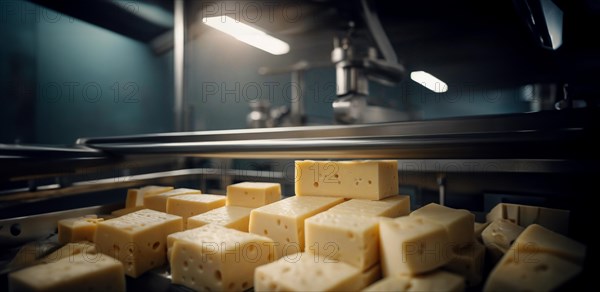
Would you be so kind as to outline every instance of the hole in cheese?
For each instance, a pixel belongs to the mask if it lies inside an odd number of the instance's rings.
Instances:
[[[266,235],[268,235],[268,230],[266,229],[264,229],[263,233]]]
[[[158,249],[160,246],[160,242],[156,241],[152,246],[153,250],[158,250]]]
[[[203,271],[203,266],[204,265],[200,264],[197,266],[199,271],[200,272],[202,273]]]
[[[319,187],[319,183],[318,182],[314,182],[313,185],[315,187]]]
[[[281,225],[281,220],[279,219],[277,219],[277,224],[278,226]]]
[[[234,286],[235,288],[235,283],[234,282],[230,282],[228,286],[229,291],[230,290],[233,290]]]
[[[220,270],[216,270],[215,273],[215,278],[218,280],[216,281],[220,281],[222,280],[222,276]]]
[[[372,181],[370,180],[368,180],[368,184],[372,184]]]

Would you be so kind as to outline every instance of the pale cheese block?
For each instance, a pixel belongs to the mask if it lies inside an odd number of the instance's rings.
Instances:
[[[483,278],[483,273],[486,247],[475,239],[472,244],[466,247],[455,249],[454,252],[455,256],[449,263],[444,266],[444,269],[460,275],[464,277],[466,281],[466,285],[470,287],[476,286],[480,284]]]
[[[367,287],[382,278],[382,274],[381,267],[378,263],[373,266],[367,270],[361,273],[360,278],[360,283],[356,290],[358,290],[358,287],[361,287],[361,289]]]
[[[161,212],[166,212],[167,200],[170,197],[189,194],[201,194],[200,190],[184,188],[179,188],[166,192],[164,192],[148,196],[149,195],[144,195],[144,205],[146,208]]]
[[[204,194],[189,194],[187,195],[181,195],[173,197],[169,197],[167,200],[167,213],[180,216],[183,218],[185,224],[188,218],[221,207],[225,206],[226,198],[220,195]]]
[[[363,279],[359,270],[343,262],[339,262],[331,261],[313,254],[306,253],[288,254],[287,255],[272,263],[258,267],[255,272],[254,291],[258,292],[263,291],[354,291],[362,288]]]
[[[506,252],[521,233],[523,232],[524,228],[506,219],[496,219],[485,228],[482,233],[482,240],[489,252],[492,260],[495,261],[499,260]]]
[[[118,217],[131,213],[144,209],[146,209],[146,207],[142,205],[139,206],[129,207],[121,209],[116,210],[110,213],[114,216],[117,217]]]
[[[291,254],[304,251],[305,238],[304,233],[304,219],[324,211],[344,201],[342,198],[336,198],[305,196],[293,196],[274,203],[251,210],[249,232],[270,237],[277,243],[277,251],[276,256],[279,258],[284,255]]]
[[[443,226],[424,219],[420,217],[405,216],[394,219],[380,220],[380,227],[381,253],[380,258],[384,277],[399,274],[409,274],[413,275],[423,273],[434,270],[448,263],[453,257],[453,246],[450,241],[447,231]]]
[[[463,278],[452,273],[439,270],[436,271],[416,276],[398,275],[389,276],[377,282],[362,291],[374,292],[383,291],[414,292],[460,292],[465,290],[465,283]]]
[[[224,206],[195,216],[189,217],[187,220],[187,229],[191,229],[203,226],[209,224],[214,224],[238,230],[244,232],[248,232],[251,208],[232,206]]]
[[[444,226],[448,232],[451,244],[455,245],[458,247],[463,247],[469,245],[472,241],[474,234],[474,228],[473,230],[475,216],[469,211],[461,209],[454,209],[434,203],[431,203],[412,212],[409,216],[416,217],[420,217],[422,218]]]
[[[144,206],[144,196],[150,196],[169,191],[173,190],[174,188],[170,186],[158,186],[150,185],[137,189],[128,189],[127,194],[125,208],[130,208],[138,206]]]
[[[92,260],[87,260],[79,257],[71,258],[66,258],[45,264],[41,264],[20,270],[9,275],[8,280],[8,291],[107,291],[125,291],[125,278],[121,262],[102,254],[97,254],[100,255]]]
[[[181,217],[148,209],[144,209],[136,212],[102,222],[98,224],[95,240],[98,251],[109,255],[119,260],[123,263],[126,274],[134,278],[153,268],[158,267],[164,264],[166,260],[166,239],[169,234],[183,230],[183,222]]]
[[[349,214],[326,211],[327,212],[320,213],[305,220],[305,243],[306,251],[316,254],[328,259],[345,262],[357,268],[361,271],[364,271],[371,267],[379,261],[379,220],[371,216],[358,216]]]
[[[186,237],[181,237],[174,241],[170,265],[173,283],[182,285],[197,291],[244,291],[254,286],[254,272],[257,267],[270,263],[274,258],[273,241],[267,237],[246,233],[216,225],[207,225],[202,227],[185,231],[187,233],[195,233]]]
[[[298,196],[320,196],[339,197],[359,199],[379,200],[399,193],[398,174],[398,169],[397,160],[365,160],[343,161],[319,161],[305,160],[295,162],[295,180],[295,194]]]
[[[486,216],[487,221],[490,222],[499,219],[506,219],[525,228],[531,224],[538,224],[559,233],[566,235],[568,232],[570,211],[566,210],[557,209],[533,206],[516,204],[500,203],[493,208]]]
[[[351,199],[333,207],[327,211],[331,212],[353,214],[367,216],[376,216],[393,218],[408,215],[410,212],[410,197],[403,195],[395,195],[378,201],[359,199]]]
[[[82,242],[70,243],[63,246],[42,258],[40,262],[47,263],[56,262],[56,261],[67,258],[72,260],[76,258],[89,261],[95,261],[99,257],[104,255],[98,253],[95,245],[93,242],[81,241]]]
[[[519,253],[524,253],[524,252],[533,254],[542,253],[549,253],[570,261],[577,264],[582,265],[585,259],[586,253],[586,246],[578,242],[537,224],[531,224],[521,233],[513,244],[513,248]]]
[[[553,254],[540,252],[535,254],[519,253],[512,249],[510,249],[492,271],[488,277],[483,291],[489,292],[496,291],[500,292],[509,291],[555,291],[582,271],[581,266],[559,257]]]
[[[238,206],[252,208],[263,206],[277,201],[281,199],[281,185],[278,183],[254,182],[243,182],[235,184],[227,186],[227,206]]]
[[[93,243],[96,229],[98,223],[103,221],[105,219],[99,218],[95,215],[87,215],[89,216],[82,217],[63,219],[58,221],[58,239],[59,243],[64,244],[71,242],[88,241]]]
[[[475,222],[474,225],[474,235],[477,240],[482,241],[482,237],[481,235],[483,231],[490,223],[490,222],[481,223],[477,222]]]

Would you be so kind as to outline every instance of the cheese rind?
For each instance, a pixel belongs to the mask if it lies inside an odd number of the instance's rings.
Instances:
[[[89,216],[82,217],[63,219],[58,221],[58,239],[59,243],[64,244],[71,242],[87,241],[92,242],[94,241],[94,236],[96,231],[97,223],[101,222],[105,219],[99,218],[93,214]]]
[[[353,291],[361,288],[363,281],[359,270],[343,262],[337,262],[331,261],[313,254],[305,253],[298,253],[285,256],[275,262],[258,267],[255,272],[254,290],[258,292],[263,291]]]
[[[461,275],[465,278],[467,286],[471,287],[479,285],[483,278],[483,272],[485,256],[485,246],[475,239],[472,244],[468,246],[454,250],[455,255],[453,259],[447,264],[443,268],[449,271]]]
[[[371,267],[379,261],[379,219],[368,216],[357,216],[349,214],[343,214],[327,211],[311,217],[305,220],[305,244],[307,252],[311,252],[332,260],[340,260],[358,268],[360,271],[364,271]]]
[[[167,200],[170,197],[189,194],[201,194],[201,190],[182,188],[178,188],[180,189],[176,189],[169,191],[151,195],[144,195],[144,205],[146,208],[161,212],[166,212]]]
[[[209,224],[214,224],[238,230],[244,232],[248,232],[251,208],[232,206],[224,206],[195,216],[189,217],[187,220],[187,229],[191,229],[203,226]]]
[[[556,232],[567,235],[569,222],[570,212],[566,210],[516,204],[500,203],[493,208],[486,216],[487,221],[490,222],[499,219],[507,219],[520,226],[526,227],[532,224],[538,224]]]
[[[227,186],[227,206],[238,206],[251,208],[255,208],[275,202],[281,199],[281,185],[278,183],[252,182],[243,182]]]
[[[399,274],[418,274],[434,270],[446,264],[452,259],[454,255],[452,250],[454,246],[450,241],[447,232],[443,226],[424,219],[419,217],[404,216],[394,219],[380,220],[381,262],[384,276]]]
[[[183,222],[181,217],[148,209],[144,209],[136,212],[102,222],[98,224],[95,240],[98,251],[109,255],[119,260],[123,263],[126,274],[134,278],[153,268],[158,267],[164,264],[166,259],[166,239],[169,234],[183,230]]]
[[[202,194],[190,194],[186,195],[181,195],[173,197],[169,197],[167,200],[167,204],[166,213],[181,216],[186,224],[188,218],[200,214],[204,213],[217,208],[225,206],[225,197],[220,195]]]
[[[8,291],[95,291],[99,290],[104,291],[125,291],[125,278],[123,272],[123,265],[118,261],[102,254],[98,254],[93,260],[87,260],[79,257],[71,258],[66,258],[45,264],[41,264],[20,270],[10,274],[8,278],[9,286]]]
[[[435,203],[431,203],[414,211],[409,215],[412,217],[420,217],[422,218],[444,226],[448,232],[451,243],[456,245],[458,247],[463,247],[468,245],[472,242],[474,230],[473,228],[475,216],[470,212],[466,210],[449,208]]]
[[[207,225],[196,229],[183,231],[187,236],[180,236],[174,240],[170,264],[173,284],[180,284],[197,291],[246,291],[254,285],[254,272],[257,267],[271,262],[274,258],[273,241],[267,237],[246,233],[216,225]]]
[[[532,224],[527,227],[518,237],[514,243],[513,249],[520,253],[524,253],[525,252],[533,254],[542,253],[549,253],[570,261],[577,264],[582,265],[585,259],[586,251],[586,246],[578,242],[537,224]]]
[[[393,218],[408,215],[410,212],[410,197],[403,195],[395,195],[384,199],[376,201],[360,199],[352,199],[339,204],[328,210],[328,212],[343,213],[367,216],[377,216]]]
[[[439,270],[433,272],[417,276],[395,275],[385,278],[377,282],[363,290],[364,291],[372,292],[391,291],[421,292],[422,291],[451,292],[460,292],[465,290],[465,283],[463,278],[457,275]]]
[[[333,206],[342,202],[343,198],[314,197],[308,196],[293,196],[277,202],[254,209],[251,211],[249,232],[270,237],[277,243],[277,258],[286,255],[304,251],[305,238],[304,234],[305,230],[304,221],[305,219],[321,212],[325,211]]]
[[[295,192],[297,196],[320,196],[339,197],[360,199],[379,200],[394,195],[398,195],[398,169],[397,160],[367,160],[345,161],[319,161],[305,160],[295,162],[296,168],[295,167],[296,175]]]

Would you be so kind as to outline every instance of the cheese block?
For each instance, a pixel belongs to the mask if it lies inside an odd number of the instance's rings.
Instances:
[[[586,252],[586,248],[583,244],[536,224],[532,224],[527,227],[518,237],[514,243],[514,250],[519,253],[523,253],[526,252],[531,254],[544,253],[549,253],[570,261],[577,264],[582,265],[585,259]]]
[[[540,252],[533,254],[512,252],[515,250],[510,249],[492,271],[487,280],[483,291],[489,292],[494,291],[502,292],[507,291],[554,291],[581,272],[581,266],[559,257],[553,254]]]
[[[295,192],[297,196],[324,196],[374,200],[379,200],[393,195],[397,195],[399,191],[398,178],[398,166],[396,160],[372,160],[340,161],[318,161],[304,160],[306,161],[295,161],[296,180],[295,185]]]
[[[490,253],[492,261],[498,261],[510,247],[524,229],[523,227],[517,225],[506,219],[497,219],[490,223],[482,232],[482,238],[483,242]]]
[[[476,222],[474,224],[474,235],[477,240],[482,241],[482,239],[481,235],[483,231],[490,223],[490,222],[481,223],[477,222]]]
[[[194,216],[187,218],[187,229],[197,228],[209,224],[214,224],[234,229],[245,232],[248,232],[251,208],[232,206],[225,206]]]
[[[360,282],[359,287],[363,288],[368,286],[381,279],[382,275],[381,267],[378,263],[373,266],[367,270],[361,273],[360,278]]]
[[[170,265],[173,283],[182,285],[197,291],[244,291],[254,286],[254,271],[259,266],[267,264],[274,259],[273,241],[267,237],[246,233],[216,225],[208,225],[184,232],[193,234],[186,237],[181,237],[174,241]]]
[[[379,261],[379,220],[371,216],[359,216],[342,213],[334,213],[327,211],[311,217],[305,220],[305,241],[306,251],[319,255],[325,258],[337,261],[340,260],[349,264],[357,268],[361,271],[364,271],[371,267]]]
[[[110,213],[114,216],[117,217],[118,217],[131,213],[144,209],[146,209],[146,207],[142,205],[140,206],[129,207],[125,208],[116,210]]]
[[[277,258],[286,255],[304,251],[305,238],[304,233],[304,220],[309,217],[324,211],[339,203],[343,202],[343,198],[335,198],[304,196],[293,196],[277,202],[254,209],[251,213],[250,220],[249,232],[270,237],[276,242]]]
[[[169,191],[151,195],[144,195],[144,205],[146,208],[161,212],[166,212],[167,199],[170,197],[189,194],[201,194],[201,190],[182,188],[178,188],[180,189],[176,189]]]
[[[455,256],[449,263],[444,266],[444,269],[462,276],[465,278],[467,286],[476,286],[480,284],[483,278],[483,272],[485,256],[485,246],[475,239],[472,244],[466,247],[455,249],[454,252]]]
[[[422,218],[444,226],[449,234],[450,242],[458,247],[463,247],[469,245],[472,241],[474,234],[474,228],[473,230],[475,216],[470,212],[466,210],[449,208],[435,203],[431,203],[414,211],[410,215],[410,216]]]
[[[367,216],[377,216],[393,218],[408,215],[410,212],[410,197],[403,195],[396,195],[377,201],[358,199],[351,199],[333,207],[327,211],[331,212],[353,214]]]
[[[361,274],[359,270],[343,262],[339,262],[331,261],[317,255],[305,253],[296,253],[287,255],[272,263],[258,267],[255,272],[254,291],[258,292],[263,291],[354,291],[362,288],[362,283]]]
[[[97,223],[101,222],[105,219],[99,218],[95,215],[87,215],[89,216],[82,217],[63,219],[58,221],[58,239],[59,243],[64,244],[71,242],[86,241],[94,242],[94,236],[96,231]]]
[[[420,292],[424,291],[439,292],[460,292],[465,290],[465,284],[463,278],[455,274],[439,270],[433,272],[417,276],[395,275],[385,278],[364,289],[363,291],[375,292],[380,291],[393,291]]]
[[[277,201],[281,199],[281,187],[279,183],[251,182],[243,182],[227,186],[227,205],[254,208],[266,205]]]
[[[487,221],[490,222],[499,219],[506,219],[525,228],[531,224],[538,224],[556,232],[567,235],[568,231],[570,212],[566,210],[548,208],[533,206],[514,204],[500,203],[493,208],[486,216]]]
[[[394,219],[380,220],[381,262],[384,276],[399,274],[419,274],[434,270],[448,263],[454,257],[448,233],[445,228],[441,225],[419,217],[406,216]]]
[[[128,189],[125,208],[130,208],[138,206],[144,206],[144,196],[150,196],[169,191],[173,190],[174,188],[170,186],[157,186],[149,185],[151,186],[146,186],[139,189]]]
[[[81,241],[82,242],[69,243],[63,246],[49,254],[41,259],[41,262],[46,263],[56,262],[56,261],[67,258],[72,260],[76,258],[79,258],[83,260],[93,261],[97,258],[105,255],[98,254],[95,244],[91,242]]]
[[[158,267],[164,264],[166,259],[166,239],[169,234],[183,230],[183,222],[181,217],[148,209],[144,209],[136,212],[102,222],[98,224],[95,240],[98,251],[109,255],[119,260],[123,263],[126,274],[134,278],[153,268]]]
[[[99,254],[94,260],[87,260],[79,257],[71,258],[66,258],[45,264],[41,264],[20,270],[9,275],[8,280],[8,291],[99,291],[125,291],[125,279],[123,271],[123,265],[118,261],[106,255]]]
[[[220,195],[202,194],[191,194],[187,195],[181,195],[173,197],[169,197],[167,200],[167,213],[180,216],[184,219],[184,224],[187,222],[187,218],[221,207],[225,206],[225,197]]]

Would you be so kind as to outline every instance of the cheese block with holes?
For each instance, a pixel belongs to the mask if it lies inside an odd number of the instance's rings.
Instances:
[[[506,219],[497,219],[490,223],[482,232],[482,240],[490,255],[490,259],[496,262],[503,256],[520,234],[523,232],[524,228]]]
[[[66,258],[52,262],[29,267],[10,274],[8,278],[8,291],[99,291],[125,291],[125,279],[123,271],[123,265],[118,261],[103,254],[97,254],[100,255],[92,260],[85,259],[80,257]]]
[[[406,216],[394,219],[380,220],[381,262],[384,276],[399,274],[419,274],[434,270],[446,264],[452,259],[454,255],[452,250],[454,246],[450,242],[447,231],[443,226],[424,219],[419,217]]]
[[[444,226],[449,234],[450,242],[458,247],[463,247],[468,245],[472,242],[474,234],[474,220],[475,216],[470,212],[466,210],[451,208],[434,203],[431,203],[412,212],[410,216],[422,218]]]
[[[257,208],[251,211],[249,232],[273,238],[277,245],[277,258],[287,254],[291,254],[304,251],[305,238],[304,234],[305,230],[304,221],[307,218],[324,211],[339,203],[343,202],[343,198],[336,198],[305,196],[293,196],[274,203]]]
[[[315,254],[303,253],[292,254],[287,255],[272,263],[258,267],[255,272],[255,291],[353,291],[360,290],[363,282],[360,271],[356,268],[345,263],[328,260]]]
[[[102,222],[98,224],[95,240],[98,251],[109,255],[119,260],[123,263],[126,274],[134,278],[153,268],[158,267],[164,264],[166,260],[166,239],[169,234],[183,230],[183,222],[181,217],[148,209],[144,209],[136,212]]]
[[[377,216],[393,218],[408,215],[410,212],[410,197],[403,195],[396,195],[377,201],[361,199],[352,199],[344,202],[329,209],[329,212],[344,213],[368,216]]]
[[[464,279],[457,275],[447,272],[438,270],[429,273],[416,276],[398,275],[387,277],[377,282],[362,291],[375,292],[387,291],[410,292],[421,292],[425,291],[446,292],[460,292],[465,290],[465,286]]]
[[[176,238],[173,245],[170,264],[173,283],[183,285],[196,291],[245,291],[254,286],[254,272],[257,267],[267,264],[274,259],[273,241],[267,237],[246,233],[216,225],[207,225],[202,227],[185,231],[189,236]]]
[[[251,208],[232,206],[224,206],[195,216],[189,217],[187,220],[187,228],[190,229],[200,227],[209,224],[214,224],[234,229],[245,232],[248,232]]]
[[[475,239],[472,244],[468,246],[456,249],[454,251],[455,256],[449,263],[444,266],[444,269],[457,274],[461,275],[465,278],[467,286],[475,286],[480,284],[482,280],[485,256],[485,246]]]
[[[513,249],[520,253],[528,252],[533,254],[538,253],[549,253],[570,261],[577,264],[582,265],[585,259],[586,251],[586,247],[582,244],[563,235],[555,232],[540,225],[532,224],[527,227],[517,238],[513,245]]]
[[[126,202],[125,208],[130,208],[138,206],[144,206],[144,196],[150,196],[169,191],[173,190],[174,188],[170,186],[157,186],[149,185],[151,186],[146,186],[139,189],[128,189],[127,193]]]
[[[183,218],[185,224],[188,218],[224,206],[226,200],[224,196],[207,194],[190,194],[186,195],[181,195],[167,198],[167,213],[180,216]]]
[[[168,198],[181,195],[192,194],[201,194],[200,190],[184,188],[175,189],[167,192],[164,192],[148,196],[149,195],[144,195],[144,205],[146,208],[161,212],[166,212],[167,200]]]
[[[296,179],[295,188],[295,192],[297,196],[323,196],[378,200],[394,195],[397,195],[399,190],[398,179],[398,166],[396,160],[366,160],[344,161],[319,161],[306,160],[295,162]]]
[[[105,219],[99,218],[95,215],[87,215],[89,216],[82,217],[63,219],[58,221],[58,239],[59,243],[64,244],[71,242],[87,241],[92,242],[94,241],[94,236],[96,231],[97,223],[101,222]]]
[[[349,214],[326,211],[311,217],[305,220],[305,243],[306,251],[334,260],[340,260],[358,268],[359,270],[364,271],[376,264],[379,260],[379,220],[371,216],[358,216]]]
[[[277,201],[281,199],[281,187],[279,183],[251,182],[242,182],[240,183],[234,184],[227,186],[227,205],[254,208],[266,205]]]

